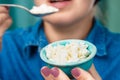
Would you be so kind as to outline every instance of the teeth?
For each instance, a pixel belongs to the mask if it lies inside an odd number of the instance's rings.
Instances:
[[[52,2],[63,1],[65,0],[49,0]]]
[[[69,0],[49,0],[52,1],[71,1]]]
[[[59,1],[57,0],[49,0],[52,1]]]
[[[50,2],[55,2],[66,1],[72,1],[70,0],[50,0]]]

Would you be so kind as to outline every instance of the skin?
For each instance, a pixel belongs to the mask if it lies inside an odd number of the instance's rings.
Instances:
[[[77,39],[82,39],[86,38],[86,37],[89,33],[92,27],[92,25],[94,14],[93,16],[94,8],[94,4],[95,0],[72,0],[71,4],[66,7],[60,9],[60,11],[56,13],[43,17],[43,21],[45,33],[49,42],[52,42],[63,39],[68,39],[72,38]],[[101,78],[97,72],[93,64],[88,72],[87,72],[79,68],[73,68],[75,69],[71,70],[71,74],[73,75],[76,80],[101,80]],[[70,80],[68,76],[61,70],[60,69],[55,67],[55,68],[50,69],[45,66],[41,68],[40,72],[43,76],[45,80]],[[8,15],[9,9],[5,7],[0,7],[0,36],[1,38],[5,31],[6,30],[10,27],[11,23],[12,25],[12,20],[9,15],[9,13]],[[38,6],[44,3],[49,4],[48,0],[34,0],[35,4],[36,5]],[[46,71],[45,73],[46,67],[49,73],[46,73]],[[53,74],[57,73],[56,74],[56,75]],[[47,74],[47,76],[45,75]]]
[[[0,39],[4,33],[5,30],[9,28],[12,23],[12,20],[8,13],[9,13],[9,11],[7,7],[0,7]]]
[[[98,73],[97,72],[93,64],[88,72],[87,72],[79,68],[75,68],[71,70],[71,73],[75,79],[76,80],[102,80]],[[55,67],[51,69],[48,68],[49,67],[43,66],[45,67],[41,68],[41,73],[43,76],[45,80],[70,80],[70,79],[63,71],[56,67]],[[48,72],[50,73],[46,76],[44,73],[44,71],[47,69],[47,73]],[[76,72],[72,73],[73,70],[78,70]],[[52,74],[54,73],[57,75]]]
[[[84,39],[88,34],[92,26],[93,16],[94,16],[93,13],[94,9],[93,4],[94,6],[94,0],[73,0],[71,4],[68,6],[64,8],[60,9],[60,11],[54,14],[52,14],[48,16],[43,17],[46,35],[48,39],[49,42],[53,42],[58,40],[70,38]],[[49,2],[46,0],[34,0],[36,5],[41,5],[39,4],[45,3],[49,5]]]
[[[2,44],[1,46],[2,40],[2,35],[4,34],[5,30],[7,30],[10,26],[12,24],[12,20],[8,13],[9,13],[8,8],[6,7],[0,7],[0,50],[2,48]]]

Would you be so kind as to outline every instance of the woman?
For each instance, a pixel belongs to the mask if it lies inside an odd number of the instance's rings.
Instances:
[[[94,60],[93,64],[88,72],[83,70],[79,68],[75,68],[71,70],[71,73],[76,80],[102,80],[100,79],[107,80],[118,80],[120,79],[119,75],[120,71],[119,69],[120,65],[118,65],[120,55],[119,54],[120,52],[119,47],[120,43],[117,41],[120,41],[120,34],[115,34],[110,32],[104,27],[103,27],[99,21],[95,19],[94,14],[94,10],[95,6],[98,1],[99,0],[34,0],[35,4],[38,6],[41,4],[45,3],[54,7],[59,8],[59,12],[43,17],[43,20],[37,23],[34,27],[30,27],[29,29],[23,30],[19,29],[12,32],[8,31],[4,32],[10,25],[12,21],[8,14],[8,8],[4,7],[0,7],[0,20],[1,18],[0,25],[0,36],[2,36],[2,49],[0,55],[0,78],[3,80],[43,80],[42,75],[45,80],[70,80],[69,76],[66,75],[63,71],[56,67],[55,67],[51,69],[46,66],[44,66],[45,63],[40,59],[39,54],[40,49],[47,45],[49,43],[60,40],[67,39],[82,39],[87,40],[91,42],[96,45],[98,51],[94,59]]]

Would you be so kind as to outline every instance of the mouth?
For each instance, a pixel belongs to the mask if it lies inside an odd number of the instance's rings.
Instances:
[[[69,5],[72,0],[49,0],[49,2],[51,5],[52,6],[53,6],[60,9],[63,8],[64,8]]]
[[[49,0],[50,3],[62,2],[67,1],[72,1],[70,0]]]

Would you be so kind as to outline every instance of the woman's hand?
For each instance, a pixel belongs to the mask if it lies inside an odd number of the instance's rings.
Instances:
[[[10,16],[9,15],[9,11],[8,7],[1,7],[0,5],[0,38],[2,38],[2,36],[7,29],[9,28],[12,22],[12,20]]]
[[[79,68],[75,68],[71,70],[71,73],[76,80],[101,80],[101,78],[97,72],[93,64],[88,72],[87,72]],[[61,70],[59,68],[55,67],[51,69],[47,68],[49,67],[44,66],[41,70],[41,74],[42,74],[45,80],[70,80],[68,76]]]
[[[12,20],[9,15],[9,11],[8,7],[1,7],[0,5],[0,51],[2,47],[1,42],[2,44],[2,37],[5,31],[9,28],[12,23]]]

